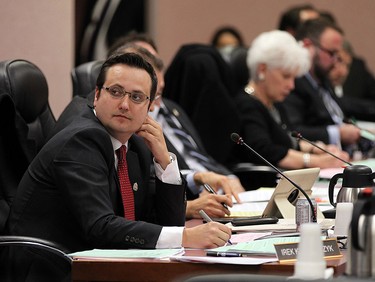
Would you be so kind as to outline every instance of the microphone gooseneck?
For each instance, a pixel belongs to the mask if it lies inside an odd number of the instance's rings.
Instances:
[[[330,152],[319,146],[313,142],[303,137],[300,132],[293,131],[292,133],[291,131],[291,136],[295,138],[303,140],[307,142],[313,146],[328,154],[341,161],[349,165],[350,166],[354,165],[353,164],[347,161],[346,161],[339,157],[335,155]]]
[[[263,161],[271,167],[286,179],[304,195],[308,201],[309,204],[312,211],[313,219],[314,222],[316,222],[316,215],[314,207],[310,198],[304,190],[297,184],[286,175],[279,169],[275,166],[272,164],[257,152],[247,144],[243,141],[242,137],[241,137],[236,133],[232,133],[231,136],[231,140],[237,144],[239,145],[243,145],[256,155]]]

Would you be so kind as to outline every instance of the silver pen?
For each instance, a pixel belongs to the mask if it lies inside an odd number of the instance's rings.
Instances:
[[[206,191],[207,191],[212,194],[217,194],[213,188],[208,184],[204,183],[206,184],[203,184],[204,187]],[[228,206],[224,203],[222,203],[223,207],[229,210]]]

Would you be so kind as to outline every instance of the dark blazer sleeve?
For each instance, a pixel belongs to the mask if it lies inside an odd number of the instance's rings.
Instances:
[[[150,167],[154,166],[151,154],[141,138],[134,136],[129,141],[130,147],[127,156],[130,180],[134,188],[136,182],[137,191],[133,190],[136,207],[136,219],[152,222],[165,226],[183,226],[185,223],[185,213],[186,209],[185,196],[186,184],[185,180],[181,177],[182,181],[182,185],[173,185],[161,182],[152,172],[150,175]],[[147,193],[143,190],[139,189],[143,187],[148,187]]]

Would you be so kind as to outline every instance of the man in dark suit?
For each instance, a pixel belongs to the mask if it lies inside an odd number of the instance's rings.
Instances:
[[[245,190],[238,178],[231,173],[228,169],[219,163],[207,153],[199,134],[188,116],[185,112],[179,105],[168,99],[162,98],[164,87],[163,63],[158,56],[156,51],[153,46],[141,37],[132,48],[136,48],[137,52],[141,52],[152,64],[158,77],[158,86],[156,98],[151,108],[150,116],[160,123],[163,129],[166,142],[169,151],[175,153],[179,161],[179,165],[182,173],[187,180],[188,184],[187,195],[187,210],[186,214],[187,218],[200,218],[199,210],[204,209],[210,216],[217,217],[221,217],[231,214],[229,210],[223,207],[222,203],[232,206],[232,196],[239,202],[241,202],[237,194]],[[221,191],[227,196],[210,194],[202,188],[204,183],[211,185],[216,192]],[[112,52],[124,52],[128,50],[129,42],[119,46]]]
[[[203,189],[202,185],[206,183],[210,185],[217,191],[222,190],[225,194],[234,196],[239,201],[238,193],[244,191],[244,189],[239,179],[235,176],[225,167],[212,158],[205,150],[198,134],[187,115],[179,105],[168,99],[159,96],[154,104],[152,112],[148,113],[163,127],[166,143],[169,151],[174,153],[179,160],[179,166],[188,183],[187,196],[188,200],[187,205],[187,218],[199,217],[198,210],[203,209],[213,216],[223,216],[223,213],[230,214],[228,210],[222,208],[219,202],[223,199],[216,195],[210,195]],[[180,136],[175,133],[173,129],[165,119],[173,119],[175,123],[180,125],[181,129],[196,147],[193,152],[186,150],[185,141]],[[195,155],[202,155],[197,157]]]
[[[222,217],[231,212],[228,209],[224,208],[223,203],[232,207],[232,194],[239,202],[238,193],[244,191],[244,189],[239,181],[237,177],[228,177],[231,173],[226,168],[215,161],[212,157],[208,156],[204,149],[199,137],[189,119],[182,109],[172,102],[168,105],[175,105],[169,109],[174,114],[177,112],[182,114],[175,118],[180,120],[187,132],[197,143],[199,149],[204,158],[208,157],[212,171],[210,171],[200,164],[201,160],[195,160],[195,164],[201,168],[198,171],[191,168],[191,162],[188,158],[188,155],[181,152],[170,142],[170,135],[168,131],[164,131],[166,141],[168,150],[176,155],[183,174],[188,180],[186,218],[202,218],[199,214],[199,210],[204,209],[211,217]],[[163,63],[160,59],[152,54],[157,54],[150,44],[144,41],[142,46],[132,43],[127,43],[118,47],[113,53],[124,52],[134,52],[139,54],[152,64],[155,70],[158,80],[157,97],[160,97],[164,86],[164,80],[162,71]],[[92,104],[94,92],[89,94],[87,99],[77,95],[73,99],[61,114],[55,127],[54,134],[67,126],[83,108],[87,108],[88,104]],[[216,191],[222,189],[225,195],[216,195],[207,193],[203,188],[202,183],[210,184]],[[154,110],[154,104],[159,104],[160,99],[156,99],[151,106],[150,111]],[[157,121],[160,122],[156,115],[150,112],[149,114]],[[163,124],[163,127],[168,125]]]
[[[296,38],[301,41],[311,54],[311,60],[312,64],[309,72],[304,76],[295,80],[295,88],[284,102],[289,118],[294,130],[300,131],[305,138],[315,141],[319,140],[329,144],[341,145],[349,150],[360,140],[360,130],[353,125],[344,123],[344,115],[339,101],[334,93],[328,78],[328,73],[332,68],[337,58],[337,53],[340,49],[342,45],[343,37],[341,29],[332,23],[321,19],[315,19],[304,22],[297,31]]]
[[[230,236],[230,228],[215,222],[191,228],[184,228],[185,218],[185,186],[180,174],[176,157],[168,152],[160,125],[147,115],[157,89],[157,80],[153,67],[139,55],[132,53],[127,53],[110,57],[102,66],[97,82],[93,109],[86,107],[81,116],[50,139],[33,161],[21,181],[13,204],[9,222],[10,234],[18,235],[33,236],[54,241],[72,252],[96,248],[167,248],[186,247],[207,248],[224,245]],[[127,148],[126,157],[132,197],[122,195],[123,184],[117,172],[120,161],[116,151],[124,146]],[[150,182],[150,173],[151,161],[150,152],[153,156],[156,177],[155,192]],[[126,209],[126,202],[134,197],[134,220]],[[26,256],[34,264],[35,256],[31,254]]]

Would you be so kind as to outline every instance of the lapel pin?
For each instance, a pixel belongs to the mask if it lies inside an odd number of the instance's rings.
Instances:
[[[179,115],[179,111],[178,110],[174,108],[172,111],[175,116],[178,117]]]
[[[133,188],[134,191],[138,191],[138,184],[136,183],[134,183]]]

